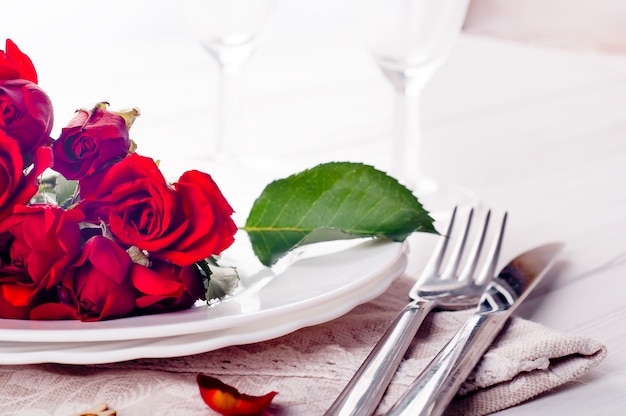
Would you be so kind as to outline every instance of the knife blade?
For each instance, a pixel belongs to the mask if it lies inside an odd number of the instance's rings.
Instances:
[[[496,276],[483,295],[476,310],[466,321],[453,337],[426,367],[403,395],[389,411],[386,416],[441,415],[461,386],[498,334],[512,313],[544,276],[551,266],[564,245],[560,243],[552,243],[537,247],[516,257]]]

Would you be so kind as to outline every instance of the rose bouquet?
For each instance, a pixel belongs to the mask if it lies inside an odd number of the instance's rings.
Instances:
[[[92,321],[188,308],[199,299],[206,299],[206,290],[215,262],[211,260],[232,244],[237,227],[231,218],[233,210],[210,175],[196,170],[187,171],[173,184],[167,183],[154,160],[137,153],[128,132],[139,112],[135,109],[117,112],[109,111],[106,103],[78,111],[56,140],[50,137],[53,124],[53,107],[50,99],[39,86],[34,64],[11,40],[7,40],[5,51],[0,51],[0,318],[33,319],[76,319]],[[46,170],[56,173],[47,180],[40,179]]]

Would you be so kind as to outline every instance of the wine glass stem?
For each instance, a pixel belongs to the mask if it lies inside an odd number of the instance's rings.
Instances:
[[[413,188],[416,186],[420,178],[421,117],[420,108],[420,93],[413,91],[409,93],[399,89],[396,91],[394,115],[394,124],[391,174],[408,187]]]
[[[244,149],[243,136],[243,129],[241,113],[241,104],[239,87],[240,75],[240,66],[236,65],[222,65],[220,69],[218,120],[218,138],[216,150],[218,155],[234,156],[239,153]]]

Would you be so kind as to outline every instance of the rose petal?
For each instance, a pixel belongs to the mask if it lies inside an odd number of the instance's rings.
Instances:
[[[26,79],[35,83],[38,81],[36,71],[32,62],[28,56],[22,52],[12,40],[6,39],[5,48],[6,52],[0,51],[0,79],[15,79],[17,78]]]
[[[205,403],[212,409],[226,416],[233,416],[252,415],[257,414],[269,407],[273,399],[278,393],[274,391],[268,393],[262,396],[253,396],[241,393],[235,388],[222,382],[216,378],[203,374],[197,374],[197,383],[199,387],[201,396]]]
[[[34,320],[79,320],[80,316],[75,307],[59,303],[47,303],[35,307],[30,311],[29,319]]]
[[[128,271],[131,265],[131,261],[129,256],[122,248],[103,237],[92,237],[85,243],[83,252],[80,262],[83,263],[87,260],[84,256],[88,256],[89,261],[101,275],[106,277],[117,284],[121,284],[126,279]]]
[[[155,272],[146,267],[137,265],[133,267],[131,277],[133,284],[138,290],[147,295],[168,296],[176,295],[183,290],[182,283]]]
[[[6,284],[1,286],[2,292],[3,297],[13,305],[17,307],[27,307],[30,301],[36,290],[31,287],[17,284]]]

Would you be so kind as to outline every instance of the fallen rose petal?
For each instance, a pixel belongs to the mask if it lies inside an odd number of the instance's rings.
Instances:
[[[252,415],[257,414],[269,407],[273,399],[278,393],[273,391],[262,396],[253,396],[241,393],[235,388],[222,382],[216,378],[203,374],[198,374],[197,379],[197,383],[199,387],[201,396],[205,403],[212,409],[226,416],[235,416]]]

